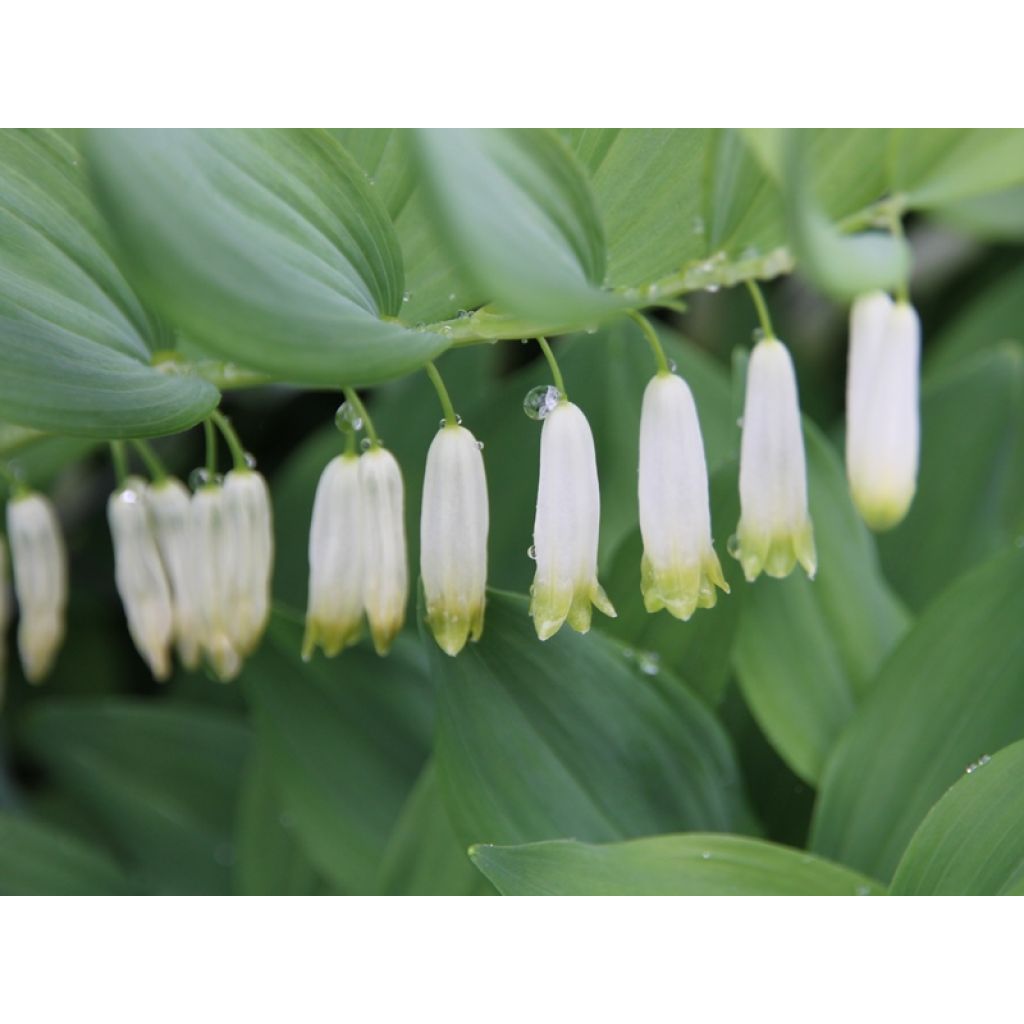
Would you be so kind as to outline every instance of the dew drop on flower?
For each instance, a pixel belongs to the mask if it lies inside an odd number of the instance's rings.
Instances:
[[[527,549],[527,554],[530,559],[535,561],[537,556],[536,553],[536,549],[534,545],[532,545]]]
[[[372,442],[370,438],[363,438],[360,443],[362,450],[366,451],[370,449]]]
[[[137,503],[140,499],[140,495],[134,490],[130,488],[126,488],[121,491],[120,497],[122,501],[131,504]]]
[[[344,433],[352,433],[363,428],[363,422],[361,417],[353,405],[346,401],[339,406],[335,416],[335,424],[338,430]]]
[[[255,470],[258,464],[255,455],[247,450],[244,454],[244,459],[246,467],[251,470]]]
[[[207,485],[210,481],[210,475],[208,471],[205,467],[199,467],[192,470],[188,478],[189,487],[193,490],[197,490]]]
[[[523,402],[523,408],[526,415],[533,420],[543,420],[553,411],[562,399],[562,395],[558,388],[551,385],[540,385],[530,390],[526,395]]]
[[[740,548],[739,539],[737,534],[733,534],[728,538],[726,546],[728,553],[734,558],[739,558]]]
[[[678,368],[676,360],[669,360],[669,368],[671,373],[676,373]]]
[[[483,450],[485,445],[483,441],[476,441],[476,445],[479,450]]]
[[[756,327],[752,332],[752,339],[755,344],[761,341],[765,338],[765,333],[762,327]]]

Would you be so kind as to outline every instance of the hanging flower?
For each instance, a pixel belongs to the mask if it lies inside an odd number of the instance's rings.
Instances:
[[[236,677],[242,666],[242,658],[232,639],[229,612],[229,579],[241,552],[234,524],[227,515],[223,488],[218,484],[205,484],[194,493],[191,500],[191,531],[193,546],[194,593],[200,626],[201,647],[213,670],[221,681],[229,681]]]
[[[915,494],[919,447],[919,419],[918,402],[920,346],[920,324],[915,310],[904,302],[893,303],[886,293],[877,292],[858,297],[851,310],[847,397],[846,465],[852,496],[861,515],[873,530],[886,530],[898,524],[906,514]]]
[[[404,497],[401,470],[393,455],[387,449],[374,445],[359,458],[359,486],[361,494],[361,528],[363,539],[363,603],[377,654],[386,654],[404,622],[408,593],[408,573],[404,526]]]
[[[270,609],[270,587],[273,559],[273,542],[271,504],[268,488],[262,474],[247,468],[238,468],[226,473],[223,485],[223,506],[227,527],[233,534],[235,557],[230,565],[226,580],[227,619],[229,635],[233,646],[243,658],[255,649],[265,629]]]
[[[678,619],[688,620],[698,607],[710,608],[716,604],[716,587],[729,592],[712,540],[707,471],[697,410],[690,390],[683,378],[667,372],[657,374],[647,385],[642,402],[639,460],[639,518],[644,550],[641,566],[643,599],[649,613],[665,608]]]
[[[190,495],[183,483],[176,478],[167,477],[148,486],[146,496],[157,543],[171,588],[176,649],[183,665],[191,671],[198,666],[200,656],[201,632],[195,593],[194,552],[191,531]]]
[[[534,551],[537,567],[531,594],[530,612],[539,638],[545,640],[555,634],[567,619],[571,628],[584,634],[590,629],[592,604],[612,618],[617,614],[597,579],[597,561],[600,509],[600,497],[593,437],[585,416],[575,404],[562,400],[545,416],[542,429],[539,484],[534,531]]]
[[[458,654],[468,640],[478,641],[483,629],[487,568],[488,498],[484,466],[480,446],[470,431],[457,424],[443,426],[432,442],[427,456],[421,514],[421,573],[426,601],[427,621],[439,646],[451,656]]]
[[[316,490],[309,541],[309,559],[310,573],[306,624],[302,652],[303,659],[309,660],[318,644],[329,658],[335,656],[345,647],[358,642],[362,631],[363,605],[363,566],[359,458],[352,452],[331,459],[324,469]]]
[[[67,595],[67,554],[55,509],[49,499],[35,491],[16,495],[9,502],[7,508],[7,524],[16,594],[20,611],[18,630],[18,647],[25,676],[31,682],[38,682],[49,673],[64,638]]]
[[[129,630],[136,648],[146,661],[157,680],[165,681],[171,673],[170,648],[173,636],[173,612],[170,588],[152,527],[146,499],[147,484],[142,478],[130,477],[108,498],[107,513],[114,549],[116,585],[126,614]]]
[[[739,477],[741,516],[737,531],[736,552],[748,581],[754,581],[762,571],[778,579],[789,575],[798,561],[812,579],[816,570],[816,553],[807,504],[806,467],[795,373],[788,349],[776,338],[765,338],[754,347],[748,363]]]

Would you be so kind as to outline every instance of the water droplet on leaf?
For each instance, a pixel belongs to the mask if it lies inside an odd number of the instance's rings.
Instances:
[[[562,399],[562,395],[558,388],[551,385],[540,385],[530,390],[524,398],[523,407],[525,414],[533,420],[543,420],[554,410]]]

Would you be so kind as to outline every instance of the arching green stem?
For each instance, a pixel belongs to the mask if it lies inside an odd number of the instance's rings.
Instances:
[[[248,462],[245,451],[236,432],[227,417],[217,409],[210,414],[210,419],[217,427],[223,435],[231,453],[235,469],[248,469]]]
[[[124,441],[118,440],[110,441],[110,448],[116,482],[119,488],[123,486],[128,476],[128,468],[126,447]]]
[[[213,483],[217,470],[217,444],[216,431],[212,419],[209,418],[203,421],[205,444],[205,462],[209,481]]]
[[[657,363],[659,373],[664,374],[670,373],[671,369],[660,341],[653,326],[647,318],[635,310],[631,310],[627,313],[640,327],[651,349]]]
[[[746,283],[756,309],[762,330],[766,339],[775,339],[775,334],[767,306],[760,288],[756,282],[748,279]]]
[[[131,444],[145,464],[154,483],[158,483],[166,479],[168,474],[162,462],[148,443],[142,440],[132,440]]]
[[[380,446],[380,442],[379,437],[361,399],[353,388],[344,388],[343,391],[347,401],[351,404],[356,411],[363,424],[372,447],[376,448]]]
[[[901,242],[905,242],[905,235],[901,218],[899,212],[894,210],[891,215],[890,220],[890,230],[894,237]],[[907,277],[902,277],[895,290],[895,297],[899,303],[909,304],[909,282]]]
[[[429,361],[424,368],[436,391],[443,410],[445,421],[448,426],[454,426],[458,424],[458,419],[451,401],[450,396],[434,363]]]
[[[561,372],[547,339],[541,336],[537,336],[537,341],[550,367],[555,386],[562,395],[564,400],[568,400],[568,395]]]

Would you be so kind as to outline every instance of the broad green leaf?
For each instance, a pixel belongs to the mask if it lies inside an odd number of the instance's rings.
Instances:
[[[133,893],[134,889],[120,867],[109,854],[77,837],[46,824],[13,814],[0,812],[0,895],[68,896],[73,895],[120,895]]]
[[[238,895],[309,895],[317,893],[320,883],[317,874],[295,836],[294,820],[284,811],[268,766],[266,753],[256,749],[250,758],[242,788],[235,837],[236,854],[233,874],[234,892]]]
[[[894,191],[906,194],[907,204],[915,209],[931,208],[1024,184],[1024,129],[980,129],[948,128],[944,129],[895,129],[891,157],[891,186]]]
[[[115,261],[106,228],[93,204],[79,153],[65,135],[49,131],[4,130],[0,136],[0,406],[5,420],[51,432],[101,438],[153,435],[181,430],[200,420],[218,402],[217,388],[197,377],[153,367],[154,353],[169,346],[169,339],[139,302]]]
[[[477,845],[471,849],[474,862],[505,896],[589,895],[612,896],[802,896],[884,895],[884,887],[846,868],[790,848],[745,837],[714,834],[665,835],[601,845],[569,841],[541,842],[516,846]]]
[[[812,582],[798,570],[783,581],[763,577],[747,589],[734,649],[734,662],[747,704],[770,740],[792,769],[806,781],[815,782],[838,734],[847,723],[881,663],[906,628],[907,616],[882,579],[871,538],[852,506],[843,470],[834,451],[815,428],[805,421],[810,509],[818,552],[819,573]]]
[[[965,774],[936,804],[915,833],[895,873],[891,890],[892,895],[998,895],[1016,889],[1024,880],[1024,742],[1017,742],[990,757],[984,756],[968,768]]]
[[[399,645],[386,660],[379,659],[367,648],[356,646],[330,662],[319,657],[307,664],[300,660],[301,627],[279,617],[274,619],[262,649],[247,666],[243,679],[255,713],[256,737],[271,780],[296,837],[315,866],[341,891],[355,894],[373,892],[381,856],[398,815],[428,753],[433,697],[431,685],[404,645]]]
[[[1020,344],[1007,342],[925,378],[921,396],[922,443],[917,495],[905,520],[897,528],[879,537],[879,548],[887,575],[897,590],[913,608],[922,607],[963,572],[1007,545],[1024,530],[1024,351]]]
[[[1024,736],[1024,632],[1020,629],[1024,608],[1024,551],[1011,550],[964,576],[929,605],[882,668],[866,700],[833,749],[822,777],[812,834],[813,850],[883,879],[889,879],[909,839],[930,808],[970,763]]]
[[[657,658],[710,704],[718,704],[731,674],[731,658],[746,587],[738,561],[727,556],[724,540],[735,527],[739,510],[736,466],[732,464],[723,467],[711,480],[712,521],[719,557],[732,593],[720,594],[715,608],[698,610],[688,622],[682,623],[664,611],[651,615],[645,609],[640,588],[640,564],[643,546],[639,528],[632,531],[619,546],[603,579],[606,590],[613,598],[618,618],[599,623],[602,629],[636,650],[641,658]]]
[[[314,385],[368,383],[409,372],[443,350],[448,342],[437,333],[407,330],[392,318],[400,314],[404,284],[399,244],[386,211],[359,169],[335,139],[321,130],[105,130],[89,133],[87,152],[100,199],[144,291],[170,319],[210,351],[287,381]]]
[[[333,129],[333,133],[366,172],[383,200],[393,221],[401,247],[405,272],[405,290],[401,312],[401,319],[408,324],[432,323],[454,318],[460,310],[470,310],[482,305],[487,295],[470,282],[450,254],[438,229],[428,193],[420,184],[411,148],[408,129]]]
[[[455,831],[462,841],[513,843],[568,836],[591,840],[617,839],[675,829],[742,830],[748,823],[740,779],[729,740],[704,705],[670,674],[628,659],[616,644],[596,633],[582,637],[565,629],[543,644],[536,639],[525,598],[490,592],[483,638],[454,658],[446,657],[428,637],[433,674],[442,682],[435,758],[439,784]]]
[[[1024,239],[1024,186],[1017,186],[1004,191],[988,193],[944,206],[932,215],[944,223],[977,239],[993,242],[1012,242]]]
[[[22,731],[30,749],[63,790],[72,794],[102,827],[112,843],[147,886],[157,893],[227,893],[233,852],[231,826],[249,731],[236,718],[204,709],[121,698],[48,700],[32,706],[24,717]]]
[[[431,199],[439,227],[466,276],[502,311],[559,325],[574,325],[614,308],[613,298],[599,290],[604,280],[606,257],[602,225],[585,175],[562,140],[552,131],[537,129],[419,129],[413,138],[423,186]]]
[[[493,891],[471,862],[465,845],[458,840],[452,828],[438,788],[433,763],[428,762],[407,801],[396,824],[380,867],[378,891],[384,895],[481,895]]]
[[[87,438],[54,437],[31,429],[0,423],[0,457],[12,472],[31,487],[46,488],[60,472],[70,465],[81,461],[97,447],[100,442]]]

